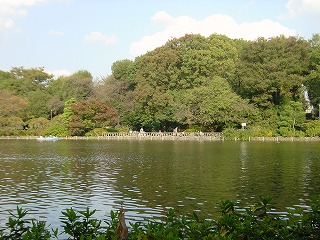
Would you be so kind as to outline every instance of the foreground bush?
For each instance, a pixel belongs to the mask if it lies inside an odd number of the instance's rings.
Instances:
[[[221,216],[215,220],[208,220],[202,219],[195,213],[182,216],[177,216],[173,209],[168,210],[167,215],[164,221],[152,221],[131,223],[127,228],[122,208],[118,213],[111,211],[110,219],[104,221],[96,219],[93,215],[97,211],[88,209],[81,211],[68,209],[62,213],[61,220],[63,232],[59,233],[58,229],[50,229],[46,222],[31,220],[26,220],[27,211],[17,207],[17,213],[11,215],[6,224],[6,229],[0,229],[0,239],[27,240],[31,239],[36,240],[57,239],[102,240],[111,239],[109,240],[123,239],[149,240],[202,239],[207,240],[212,239],[320,239],[320,196],[312,200],[310,211],[304,212],[300,209],[288,213],[287,217],[283,217],[270,213],[270,198],[261,198],[260,202],[252,206],[247,207],[240,211],[236,203],[231,201],[222,202],[221,207]]]

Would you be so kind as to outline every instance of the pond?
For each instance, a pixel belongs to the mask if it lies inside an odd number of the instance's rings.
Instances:
[[[98,210],[96,217],[100,219],[108,219],[111,210],[117,210],[122,206],[126,212],[126,216],[129,221],[148,219],[158,219],[164,216],[167,209],[173,207],[180,213],[189,213],[195,210],[209,218],[218,214],[218,205],[224,200],[240,201],[244,206],[257,202],[260,196],[271,196],[276,212],[286,212],[288,207],[307,209],[310,197],[320,193],[320,142],[278,142],[202,141],[122,140],[71,140],[45,141],[12,139],[10,140],[0,140],[0,222],[3,226],[9,215],[8,211],[15,210],[17,205],[29,211],[29,217],[47,221],[53,228],[61,225],[59,218],[62,211],[68,208],[82,209],[88,207]]]

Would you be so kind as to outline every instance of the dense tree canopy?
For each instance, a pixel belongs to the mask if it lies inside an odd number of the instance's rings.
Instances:
[[[25,111],[28,105],[29,105],[28,101],[24,98],[16,95],[14,92],[7,90],[0,90],[0,134],[7,134],[11,132],[16,132],[16,130],[21,129],[22,129],[24,124],[23,119],[25,115]]]
[[[311,47],[312,49],[311,58],[309,63],[310,73],[307,83],[308,87],[308,92],[311,99],[311,102],[315,105],[316,105],[320,104],[320,34],[315,34],[310,41]]]
[[[231,39],[223,35],[213,34],[207,37],[196,34],[188,34],[180,38],[173,38],[162,46],[132,60],[127,59],[115,61],[111,68],[112,74],[102,78],[98,81],[93,79],[91,73],[85,70],[80,70],[69,76],[63,76],[55,79],[41,67],[28,69],[16,66],[9,71],[0,71],[1,110],[0,115],[8,124],[1,123],[1,134],[17,134],[11,129],[23,129],[31,134],[79,135],[92,134],[99,134],[97,129],[124,128],[137,130],[142,127],[148,131],[170,131],[177,127],[181,130],[197,127],[206,131],[218,131],[241,128],[241,123],[247,123],[247,130],[251,129],[257,135],[274,135],[293,136],[305,134],[311,136],[318,134],[318,125],[313,123],[318,116],[317,106],[320,102],[320,35],[316,34],[309,40],[292,36],[288,37],[280,36],[268,39],[260,38],[253,41],[247,41],[240,39]],[[315,107],[307,120],[305,112],[307,106],[304,91],[309,92],[310,103]]]
[[[256,41],[245,43],[240,53],[240,60],[237,66],[237,78],[232,79],[233,87],[242,97],[248,99],[253,103],[261,107],[267,107],[271,105],[280,105],[284,100],[289,99],[296,101],[301,100],[302,84],[306,82],[309,71],[308,68],[311,50],[310,45],[307,41],[296,37],[287,37],[282,36],[269,39],[260,38]]]
[[[246,101],[242,99],[232,91],[226,80],[220,77],[217,77],[207,80],[205,84],[186,91],[182,92],[176,104],[175,115],[177,120],[187,125],[198,125],[207,127],[212,130],[220,129],[220,130],[227,126],[237,126],[246,121],[245,119],[253,109],[248,105]]]

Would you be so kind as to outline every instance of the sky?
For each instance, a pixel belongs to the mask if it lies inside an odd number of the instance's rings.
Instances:
[[[57,77],[69,75],[80,70],[87,70],[97,79],[110,75],[112,64],[117,61],[127,59],[133,60],[137,57],[165,44],[169,39],[181,37],[188,33],[200,34],[206,37],[214,33],[223,34],[231,38],[240,38],[248,40],[254,40],[260,37],[268,38],[281,35],[302,37],[306,39],[311,39],[313,34],[320,33],[320,0],[0,0],[0,70],[10,71],[12,67],[22,67],[27,68],[44,67],[46,72],[53,74]]]

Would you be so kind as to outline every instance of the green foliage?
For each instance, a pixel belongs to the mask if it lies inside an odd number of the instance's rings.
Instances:
[[[220,208],[221,215],[215,219],[203,219],[200,215],[195,212],[185,215],[179,215],[172,209],[168,209],[166,216],[162,221],[156,220],[150,220],[130,222],[128,237],[123,239],[141,240],[148,239],[166,240],[195,239],[211,240],[216,239],[290,239],[294,240],[303,239],[319,239],[320,235],[320,197],[311,197],[310,210],[306,211],[299,209],[289,210],[287,217],[282,217],[272,212],[273,208],[270,198],[261,197],[259,202],[249,206],[241,207],[239,202],[228,201],[221,201]],[[24,220],[28,212],[17,206],[17,214],[12,214],[7,223],[5,228],[0,229],[0,239],[9,240],[32,240],[58,239],[61,234],[68,235],[67,239],[88,240],[104,240],[108,239],[113,240],[119,239],[119,212],[111,211],[109,220],[104,221],[96,219],[94,216],[96,210],[90,210],[88,207],[82,211],[71,208],[62,212],[61,220],[63,232],[59,233],[58,229],[53,229],[49,230],[45,222],[33,220]]]
[[[44,71],[44,67],[42,67],[26,69],[23,67],[13,67],[10,72],[16,79],[20,79],[22,78],[30,80],[38,84],[41,83],[48,83],[53,77],[53,75],[49,74]]]
[[[49,136],[50,135],[54,136],[61,137],[69,136],[69,129],[67,124],[64,120],[61,115],[54,117],[43,131],[39,132],[39,135]]]
[[[58,233],[58,230],[52,230],[52,234],[45,223],[47,222],[31,220],[26,220],[27,211],[21,208],[17,207],[16,214],[10,213],[11,217],[9,217],[7,224],[6,222],[7,229],[0,229],[0,239],[7,240],[43,240],[52,239],[51,237],[57,237]]]
[[[119,132],[119,129],[110,127],[105,129],[107,132]],[[126,128],[126,130],[127,130],[127,129]]]
[[[235,140],[235,139],[240,140],[244,140],[246,141],[250,139],[248,138],[255,137],[273,137],[278,136],[278,134],[275,129],[273,129],[268,126],[250,126],[243,129],[241,129],[227,128],[223,130],[223,136],[225,140]]]
[[[41,117],[40,118],[36,118],[30,119],[27,123],[27,128],[28,128],[26,132],[27,135],[42,135],[42,133],[49,125],[50,127],[50,121],[48,119]]]
[[[215,78],[207,80],[206,84],[200,87],[198,87],[185,91],[179,98],[175,112],[177,121],[182,122],[185,124],[193,125],[194,124],[213,129],[222,129],[227,126],[236,126],[245,121],[244,119],[254,111],[252,110],[248,104],[233,92],[231,90],[226,80],[216,76]]]
[[[0,134],[3,135],[19,135],[19,133],[23,128],[24,123],[22,119],[18,117],[14,116],[10,116],[12,117],[6,117],[0,118]]]
[[[279,105],[287,98],[294,101],[298,101],[301,97],[301,89],[302,85],[307,79],[307,73],[309,72],[308,65],[310,59],[311,49],[310,45],[307,41],[297,37],[288,37],[281,36],[268,39],[260,38],[255,41],[246,43],[240,52],[240,60],[237,67],[237,78],[233,79],[231,83],[236,92],[240,94],[242,97],[250,99],[251,102],[265,108],[274,105]]]
[[[185,130],[183,131],[186,132],[197,132],[203,131],[207,130],[202,127],[197,125],[192,125],[190,126]]]
[[[26,110],[29,117],[32,118],[39,118],[41,117],[50,119],[50,111],[47,106],[47,103],[50,97],[50,95],[46,92],[44,90],[38,89],[37,90],[28,92],[26,95],[27,100],[28,98],[29,105]]]
[[[64,110],[62,116],[63,121],[67,124],[71,121],[72,115],[75,113],[72,110],[72,105],[76,103],[76,99],[75,98],[71,98],[67,100],[64,105]]]
[[[311,121],[305,124],[306,132],[306,136],[311,137],[316,137],[320,136],[320,120],[314,120],[316,121]]]
[[[102,221],[95,218],[93,218],[93,216],[96,211],[97,210],[92,210],[92,211],[87,207],[85,211],[77,211],[73,209],[72,208],[62,212],[63,216],[61,219],[63,230],[64,228],[64,233],[65,233],[72,237],[68,239],[96,239],[99,235],[101,238],[103,234],[101,230],[101,225]]]
[[[18,126],[26,127],[31,119],[43,118],[50,119],[61,115],[66,125],[62,125],[60,121],[54,122],[58,126],[49,126],[48,132],[63,135],[95,135],[94,129],[117,125],[125,126],[133,130],[138,130],[142,127],[147,131],[163,131],[177,127],[184,129],[195,124],[208,131],[222,131],[229,128],[239,128],[244,121],[249,126],[247,131],[230,133],[244,139],[249,135],[272,136],[278,135],[287,136],[315,136],[317,131],[312,129],[311,124],[304,125],[303,108],[300,103],[305,102],[302,90],[308,90],[311,103],[314,107],[313,116],[317,116],[320,92],[320,34],[315,34],[309,41],[296,36],[287,37],[280,36],[267,39],[262,38],[252,41],[233,39],[223,35],[215,34],[205,37],[198,34],[186,34],[185,36],[171,39],[164,45],[138,57],[134,60],[118,60],[111,65],[112,75],[103,78],[98,82],[93,80],[91,73],[85,70],[80,70],[69,76],[62,76],[57,79],[45,72],[43,67],[26,69],[22,67],[14,67],[10,72],[0,71],[0,109],[1,125],[0,134],[38,134],[38,130],[33,128],[23,132]],[[116,115],[116,119],[106,119],[106,115]],[[107,109],[103,107],[99,110],[93,108],[107,104]],[[93,103],[92,99],[98,99],[102,104]]]
[[[280,107],[279,115],[280,115],[278,124],[279,126],[279,132],[281,136],[289,137],[293,137],[296,136],[296,131],[297,129],[301,129],[303,124],[305,120],[305,110],[304,112],[302,103],[291,101],[290,102]]]
[[[60,86],[59,91],[60,89],[61,98],[65,101],[71,98],[75,98],[76,100],[80,100],[85,99],[92,96],[93,90],[92,76],[89,72],[85,70],[81,70],[81,71],[76,72],[70,76],[58,79],[61,85]]]
[[[28,125],[29,129],[40,130],[44,129],[49,123],[49,122],[50,121],[45,118],[33,118],[35,119],[31,119],[28,123]]]
[[[72,98],[76,99],[77,101],[85,99],[91,97],[93,94],[93,85],[91,73],[85,70],[81,70],[67,77],[63,77],[65,76],[60,77],[56,80],[51,81],[49,85],[47,86],[46,90],[51,96],[51,101],[60,105],[56,106],[50,104],[50,109],[57,110],[53,107],[59,109],[63,107],[63,103],[67,101]]]
[[[23,240],[31,240],[29,239],[36,240],[41,240],[52,239],[50,238],[54,236],[54,232],[52,233],[51,233],[46,224],[46,222],[42,221],[34,221],[33,219],[32,224],[33,225],[29,228],[28,228],[26,232],[23,236]]]
[[[90,131],[86,133],[85,132],[85,136],[89,136],[87,137],[91,136],[95,137],[99,136],[103,136],[104,133],[107,132],[106,129],[102,128],[97,128],[93,129]]]
[[[310,98],[312,105],[313,103],[316,107],[320,102],[320,43],[319,38],[320,40],[320,34],[314,34],[310,42],[312,49],[312,53],[309,65],[310,73],[308,80],[306,83],[308,87],[308,94]]]
[[[17,207],[17,213],[16,215],[10,212],[10,214],[11,216],[6,224],[10,231],[8,234],[8,239],[22,239],[23,234],[28,231],[27,230],[26,224],[27,224],[30,222],[26,220],[23,220],[27,213],[27,211],[22,209],[22,208]]]
[[[128,88],[131,89],[134,87],[134,80],[133,76],[134,70],[134,62],[130,60],[126,59],[124,60],[122,60],[114,62],[111,67],[112,73],[114,77],[117,81],[121,81],[126,83],[128,84]]]

